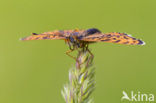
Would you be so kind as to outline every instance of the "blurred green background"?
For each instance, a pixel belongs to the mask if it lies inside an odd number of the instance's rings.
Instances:
[[[68,70],[74,65],[74,61],[72,59],[65,55],[65,51],[68,50],[68,46],[61,40],[32,41],[24,42],[19,41],[19,38],[31,35],[32,32],[39,33],[55,30],[73,29],[77,28],[86,29],[94,27],[99,29],[103,32],[126,32],[132,34],[135,38],[140,38],[146,42],[146,46],[130,46],[107,43],[97,43],[89,46],[95,55],[94,64],[96,68],[96,89],[93,94],[95,103],[121,103],[122,92],[123,90],[128,92],[132,91],[144,93],[152,93],[156,95],[156,38],[156,0],[1,0],[0,3],[0,76],[0,103],[65,103],[61,95],[61,90],[63,86],[68,80]]]

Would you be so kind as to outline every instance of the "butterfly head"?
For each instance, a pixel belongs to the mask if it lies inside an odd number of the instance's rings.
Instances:
[[[69,36],[69,41],[72,43],[76,43],[77,41],[76,36]]]
[[[69,46],[71,48],[72,47],[74,49],[78,48],[82,48],[82,43],[78,38],[77,36],[72,35],[66,38],[66,42]]]

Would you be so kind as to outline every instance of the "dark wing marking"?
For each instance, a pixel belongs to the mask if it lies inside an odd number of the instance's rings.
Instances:
[[[61,39],[65,39],[64,32],[62,31],[55,31],[51,32],[45,32],[41,34],[32,33],[32,35],[21,39],[22,40],[42,40],[49,39],[47,40]]]
[[[107,42],[121,44],[136,45],[142,45],[146,44],[142,41],[133,37],[132,37],[129,35],[125,33],[124,33],[110,32],[112,33],[108,33],[102,34],[103,33],[98,33],[91,35],[81,38],[81,40],[91,42]]]
[[[101,33],[101,31],[95,28],[91,28],[91,29],[86,30],[87,35],[91,35],[97,33]]]

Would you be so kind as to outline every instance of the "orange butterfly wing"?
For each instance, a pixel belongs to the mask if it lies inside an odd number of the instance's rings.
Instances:
[[[60,39],[65,39],[64,32],[62,31],[55,31],[51,32],[45,32],[41,34],[32,33],[32,35],[21,39],[22,40],[47,40],[45,39],[49,40]]]
[[[82,38],[81,40],[91,42],[107,42],[120,44],[135,45],[142,45],[146,44],[142,41],[133,37],[132,37],[129,35],[125,33],[122,33],[112,32],[110,33],[106,33],[104,34],[100,33],[96,33],[92,35],[87,36]]]

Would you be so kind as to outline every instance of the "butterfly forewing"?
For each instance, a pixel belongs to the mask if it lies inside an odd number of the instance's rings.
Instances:
[[[47,40],[61,39],[65,39],[64,33],[60,31],[56,31],[52,32],[45,32],[41,34],[32,33],[32,35],[21,39],[22,40],[44,40],[49,39]]]
[[[110,32],[112,33],[108,33],[102,34],[103,33],[98,33],[84,37],[85,38],[81,38],[81,40],[85,41],[94,42],[107,42],[121,44],[136,45],[143,45],[144,43],[144,42],[129,35],[125,33],[124,33]]]

